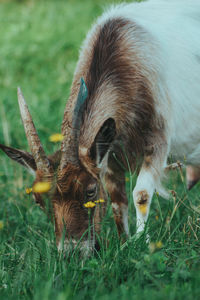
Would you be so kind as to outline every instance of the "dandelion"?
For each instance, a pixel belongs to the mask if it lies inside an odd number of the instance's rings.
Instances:
[[[99,199],[94,202],[99,203],[104,203],[105,201],[106,200],[99,198],[101,199]]]
[[[32,192],[32,188],[26,188],[26,194],[30,194]]]
[[[157,241],[156,244],[156,248],[159,249],[163,247],[163,243],[161,241]]]
[[[4,222],[2,221],[0,221],[0,229],[1,231],[4,227]]]
[[[156,221],[158,221],[159,217],[157,214],[155,217]]]
[[[49,191],[51,187],[51,183],[49,182],[37,182],[33,187],[33,192],[38,193],[45,193]]]
[[[128,182],[130,181],[129,177],[125,177],[125,181]]]
[[[89,244],[90,246],[92,242],[91,237],[91,229],[93,232],[93,237],[94,235],[94,226],[92,226],[94,220],[92,216],[92,212],[91,208],[94,208],[96,205],[97,204],[91,201],[87,201],[89,202],[84,203],[84,207],[88,208],[88,236]]]
[[[162,248],[163,247],[163,243],[160,241],[156,241],[158,242],[153,243],[155,242],[151,242],[149,245],[149,249],[151,253],[155,252],[157,250]]]
[[[84,207],[88,208],[92,208],[96,206],[97,205],[93,202],[92,201],[88,201],[88,202],[84,204]]]
[[[62,134],[58,133],[54,133],[56,134],[52,134],[49,138],[50,141],[56,143],[54,142],[59,142],[63,140],[63,138],[64,138]]]

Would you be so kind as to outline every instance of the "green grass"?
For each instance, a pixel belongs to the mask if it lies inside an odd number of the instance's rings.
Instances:
[[[33,179],[19,166],[0,153],[0,218],[5,226],[0,231],[0,299],[50,299],[54,300],[75,299],[121,300],[132,299],[200,299],[200,217],[199,184],[190,192],[186,191],[185,184],[179,171],[172,172],[166,184],[168,188],[176,191],[176,197],[167,202],[155,194],[147,228],[152,242],[162,241],[163,247],[152,252],[146,243],[144,235],[138,240],[134,240],[135,226],[135,212],[130,195],[130,208],[129,218],[132,237],[124,243],[118,239],[110,207],[104,222],[101,251],[89,257],[81,257],[77,251],[71,252],[65,258],[56,251],[53,226],[45,215],[25,192],[25,188],[31,185]],[[94,20],[102,11],[102,7],[112,2],[105,0],[69,0],[35,1],[0,1],[0,143],[27,150],[27,144],[17,105],[16,86],[21,86],[45,149],[49,154],[59,146],[53,146],[48,140],[49,135],[60,130],[64,107],[68,97],[73,73],[78,56],[78,50],[84,37]],[[130,194],[130,187],[126,186]]]

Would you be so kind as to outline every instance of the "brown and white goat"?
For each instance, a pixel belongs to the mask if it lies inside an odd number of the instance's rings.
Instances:
[[[70,238],[74,243],[81,238],[88,227],[88,213],[83,203],[105,198],[105,189],[110,196],[118,231],[124,230],[128,235],[128,202],[125,190],[125,171],[130,168],[132,172],[138,169],[138,176],[133,196],[137,217],[137,233],[143,230],[148,217],[151,200],[155,189],[162,195],[166,195],[160,184],[169,154],[180,160],[187,158],[187,163],[198,166],[200,158],[200,127],[199,123],[200,109],[200,20],[196,17],[200,15],[200,5],[197,0],[187,1],[152,1],[142,3],[124,4],[113,7],[100,18],[89,33],[83,45],[75,72],[70,96],[65,109],[62,127],[63,140],[60,151],[52,156],[47,157],[44,152],[22,95],[19,90],[19,102],[21,114],[32,155],[28,153],[1,145],[1,149],[5,151],[8,156],[34,171],[36,177],[35,181],[50,181],[53,185],[48,195],[53,207],[55,219],[55,233],[59,244],[64,229],[66,233],[66,245]],[[95,231],[99,230],[100,213],[99,206],[93,208]],[[35,199],[42,207],[44,204],[42,194],[34,193]],[[86,234],[83,238],[85,245],[88,245]]]

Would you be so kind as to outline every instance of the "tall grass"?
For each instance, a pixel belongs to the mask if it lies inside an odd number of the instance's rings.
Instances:
[[[131,237],[127,241],[119,240],[117,234],[110,206],[104,221],[100,251],[89,257],[84,257],[76,250],[66,254],[58,253],[56,249],[53,226],[47,217],[25,192],[25,188],[32,185],[32,178],[19,166],[0,153],[0,220],[4,223],[0,223],[0,299],[55,299],[59,300],[70,299],[97,299],[101,300],[114,299],[199,299],[200,291],[200,217],[199,184],[190,192],[186,191],[184,179],[179,170],[170,173],[166,186],[170,189],[176,191],[168,202],[157,195],[154,196],[147,229],[151,238],[151,245],[146,244],[144,235],[135,240],[135,213],[131,198],[132,178],[127,183],[127,191],[130,196],[129,203],[130,207],[129,218]],[[49,143],[48,136],[55,132],[59,132],[65,106],[69,93],[73,73],[78,56],[78,50],[84,37],[95,18],[102,12],[102,7],[112,2],[107,0],[29,1],[13,1],[1,1],[0,8],[0,143],[28,150],[23,127],[20,118],[16,94],[16,86],[21,86],[45,149],[50,154],[60,146]]]

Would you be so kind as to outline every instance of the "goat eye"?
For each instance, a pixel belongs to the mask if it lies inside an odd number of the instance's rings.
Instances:
[[[96,196],[96,187],[93,189],[87,190],[87,198],[92,198]]]

